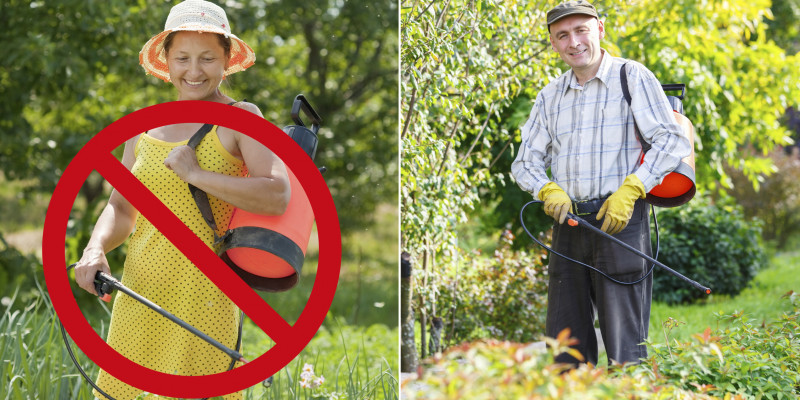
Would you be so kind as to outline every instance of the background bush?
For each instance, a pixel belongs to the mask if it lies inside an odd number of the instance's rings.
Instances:
[[[445,274],[439,286],[438,309],[445,313],[445,340],[447,344],[487,338],[524,342],[539,340],[540,335],[544,333],[548,280],[546,267],[543,263],[544,255],[512,250],[514,236],[505,230],[491,258],[474,251],[463,258],[462,266]]]
[[[769,156],[776,168],[775,173],[761,178],[760,182],[754,186],[743,172],[736,169],[730,168],[732,187],[726,192],[736,199],[737,204],[741,205],[745,216],[749,220],[757,218],[763,221],[763,239],[769,242],[779,250],[788,249],[791,244],[790,238],[800,235],[800,158],[797,153],[798,147],[790,147],[791,155],[780,149],[771,152]]]
[[[711,204],[703,198],[697,198],[686,205],[671,209],[661,209],[657,211],[660,231],[660,248],[659,261],[700,283],[710,286],[714,294],[736,295],[752,280],[758,270],[767,263],[766,255],[759,243],[761,228],[757,222],[746,222],[739,207],[734,205],[722,206]],[[691,302],[706,297],[704,293],[692,287],[673,275],[660,271],[654,273],[653,300],[671,303]],[[655,235],[653,235],[653,245],[655,250]]]
[[[39,292],[36,288],[34,280],[34,274],[43,281],[43,272],[41,268],[41,264],[35,256],[24,254],[15,248],[9,245],[0,232],[0,298],[2,298],[2,305],[17,308],[21,308],[31,303],[40,296]]]

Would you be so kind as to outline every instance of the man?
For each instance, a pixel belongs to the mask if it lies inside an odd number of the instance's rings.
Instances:
[[[606,32],[594,6],[584,1],[570,1],[558,5],[546,14],[552,47],[571,69],[550,83],[538,94],[528,120],[521,129],[522,140],[516,160],[512,164],[512,173],[520,187],[544,201],[544,211],[555,219],[552,243],[556,251],[601,270],[621,281],[630,282],[642,278],[648,269],[646,261],[604,238],[583,228],[563,224],[568,210],[578,215],[610,234],[647,254],[651,254],[648,210],[643,199],[690,151],[690,141],[683,135],[659,82],[652,73],[639,63],[611,56],[599,46]],[[580,342],[575,346],[586,362],[597,363],[598,352],[594,323],[596,309],[609,362],[634,363],[647,356],[646,347],[641,344],[648,336],[652,282],[652,276],[635,285],[617,284],[584,267],[554,255],[551,259],[546,332],[551,338],[567,327]],[[632,99],[630,107],[623,96],[620,74],[622,66],[626,64],[627,80]],[[643,137],[652,146],[640,166],[642,149],[634,130],[634,119]],[[576,364],[579,360],[565,353],[557,357],[557,361]],[[547,168],[551,169],[552,181],[547,174]]]

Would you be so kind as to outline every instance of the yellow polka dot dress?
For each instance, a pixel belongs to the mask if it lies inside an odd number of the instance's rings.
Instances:
[[[222,292],[140,213],[134,231],[130,238],[122,279],[122,283],[230,348],[235,348],[238,336],[239,308]],[[114,301],[107,343],[127,358],[150,369],[177,375],[206,375],[227,371],[231,361],[229,356],[125,294],[117,294]],[[202,218],[185,182],[164,166],[164,161],[172,149],[187,142],[167,142],[153,138],[146,133],[140,136],[135,148],[136,160],[131,172],[145,185],[202,240],[211,247],[214,235]],[[245,176],[246,172],[243,162],[227,152],[220,142],[214,126],[197,148],[198,163],[204,169],[232,176]],[[141,394],[142,390],[129,386],[101,369],[97,382],[99,387],[118,400],[132,399]],[[234,207],[209,194],[209,200],[221,234],[228,224]],[[241,399],[241,391],[223,397],[227,400]],[[163,398],[151,394],[148,399]],[[100,400],[105,397],[95,392]]]

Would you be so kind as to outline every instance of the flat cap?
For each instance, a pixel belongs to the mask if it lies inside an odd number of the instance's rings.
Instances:
[[[594,18],[599,18],[596,8],[588,2],[583,0],[576,1],[571,1],[563,2],[547,12],[547,19],[548,31],[551,24],[569,15],[581,14],[596,17]]]

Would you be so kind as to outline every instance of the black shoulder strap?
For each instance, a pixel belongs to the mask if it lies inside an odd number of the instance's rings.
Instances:
[[[213,129],[213,124],[204,124],[189,140],[187,144],[190,147],[194,150],[196,150],[196,148],[207,134]]]
[[[632,100],[631,95],[629,89],[627,78],[626,67],[627,63],[624,63],[620,70],[620,78],[622,89],[623,95],[625,99],[628,104],[629,108],[631,108]],[[642,147],[643,153],[646,153],[652,146],[646,141],[644,139],[636,123],[635,118],[631,109],[631,114],[634,120],[634,129],[636,136]]]
[[[188,184],[190,192],[204,220],[211,229],[214,235],[214,241],[217,242],[219,238],[217,234],[217,226],[210,204],[207,193],[191,184]],[[196,151],[196,149],[206,135],[213,129],[214,125],[210,124],[204,124],[189,140],[187,144],[189,147]],[[228,104],[231,105],[235,104],[237,102],[233,102]]]

